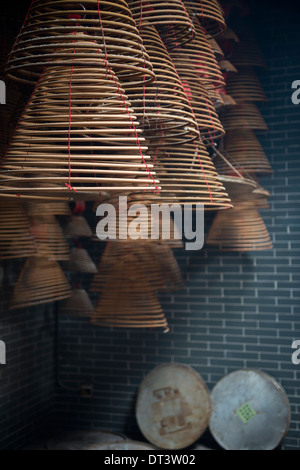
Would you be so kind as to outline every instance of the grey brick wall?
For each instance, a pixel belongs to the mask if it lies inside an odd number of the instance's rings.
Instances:
[[[4,270],[4,278],[0,293],[0,340],[5,342],[7,350],[6,366],[0,365],[0,449],[13,449],[20,448],[31,442],[48,428],[51,415],[53,411],[55,387],[55,365],[54,328],[53,305],[43,306],[9,312],[8,307],[8,302],[23,262],[19,261],[7,261],[0,263]]]

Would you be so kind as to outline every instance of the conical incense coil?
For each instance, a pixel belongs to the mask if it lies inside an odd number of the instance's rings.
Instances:
[[[213,37],[218,36],[224,32],[226,28],[226,25],[223,11],[218,0],[187,0],[183,2],[187,8],[191,8],[193,12],[197,17],[199,21],[204,27],[207,32]]]
[[[229,95],[225,92],[222,92],[223,107],[225,108],[228,107],[236,106],[237,104],[235,100]]]
[[[161,39],[154,26],[145,24],[142,29],[143,41],[152,63],[156,78],[155,82],[141,87],[132,87],[126,88],[127,95],[143,130],[145,136],[152,145],[154,141],[160,145],[165,145],[170,138],[177,139],[178,144],[197,139],[199,141],[199,133],[193,112],[189,101],[170,57]]]
[[[136,83],[152,80],[154,76],[149,58],[143,46],[142,41],[127,4],[125,0],[110,1],[94,0],[33,0],[25,22],[18,36],[9,58],[6,73],[11,77],[29,83],[35,83],[38,79],[46,66],[54,66],[72,62],[76,56],[77,66],[89,67],[96,65],[99,57],[108,62],[121,80]]]
[[[208,36],[205,31],[196,18],[194,18],[194,24],[196,35],[193,41],[180,47],[178,46],[171,50],[170,54],[176,66],[180,68],[191,68],[196,71],[202,82],[204,84],[220,88],[225,86],[225,82],[219,67]]]
[[[78,272],[82,273],[95,274],[97,273],[97,268],[95,264],[91,258],[90,258],[89,254],[86,249],[74,247],[71,250],[71,260],[67,261],[62,264],[64,270],[67,271]]]
[[[259,79],[256,74],[252,67],[244,67],[238,69],[238,74],[232,74],[228,77],[226,89],[229,94],[238,102],[242,101],[266,102],[267,98],[264,91]]]
[[[241,26],[237,32],[239,39],[239,43],[236,43],[231,56],[230,59],[234,65],[238,68],[246,66],[263,68],[266,69],[267,65],[260,48],[252,32],[247,27]]]
[[[241,203],[238,203],[234,208],[223,212],[219,212],[214,220],[205,244],[218,247],[222,251],[241,251],[239,252],[252,251],[269,250],[273,248],[272,242],[270,236],[262,218],[257,210],[249,208]]]
[[[115,216],[115,230],[112,237],[107,235],[106,230],[111,225],[112,219],[107,224],[107,218],[100,218],[101,232],[99,236],[99,228],[97,223],[96,235],[93,241],[101,241],[114,240],[120,242],[130,242],[134,244],[148,242],[155,243],[159,240],[163,240],[173,248],[183,248],[182,234],[176,223],[171,215],[168,219],[169,223],[165,223],[162,218],[162,212],[158,210],[154,210],[157,206],[164,202],[159,195],[149,195],[134,193],[136,194],[123,194],[122,198],[117,199],[113,195],[105,201],[105,204],[110,204],[115,213],[111,217]],[[97,212],[98,203],[93,207]],[[103,229],[104,221],[105,223],[105,234]]]
[[[155,155],[155,169],[161,180],[162,189],[158,197],[163,201],[171,203],[190,204],[203,204],[206,210],[211,209],[213,210],[227,208],[231,207],[231,201],[223,185],[220,180],[213,163],[204,145],[196,144],[187,144],[179,148],[171,146],[159,150]]]
[[[258,108],[254,103],[248,102],[244,102],[232,107],[228,107],[221,112],[220,117],[225,130],[227,131],[232,130],[241,129],[264,130],[268,130],[268,127],[265,121]]]
[[[225,73],[230,74],[232,73],[237,74],[238,72],[237,68],[228,60],[226,59],[224,59],[219,61],[219,66],[222,72],[227,72]]]
[[[28,307],[41,304],[54,302],[69,298],[72,293],[71,288],[62,270],[57,262],[42,258],[37,257],[33,258],[29,258],[23,267],[17,282],[15,286],[10,305],[10,310]]]
[[[155,293],[141,267],[134,262],[134,255],[128,253],[113,269],[107,282],[103,284],[103,289],[92,317],[91,322],[98,325],[122,328],[163,328],[167,331],[169,331],[167,320]]]
[[[91,292],[102,292],[103,286],[110,276],[111,273],[121,260],[130,253],[132,254],[132,263],[142,270],[149,283],[154,290],[163,290],[167,287],[164,281],[159,262],[153,255],[149,243],[137,244],[129,242],[120,243],[116,242],[109,242],[107,245],[99,263],[98,272],[94,278],[91,288]]]
[[[182,1],[180,0],[169,0],[166,2],[162,2],[159,0],[128,0],[129,9],[130,8],[137,25],[140,28],[148,22],[153,24],[159,32],[168,48],[183,44],[191,41],[195,33],[192,21],[191,20]]]
[[[167,286],[162,290],[169,291],[173,291],[173,292],[181,290],[185,288],[185,283],[180,269],[178,263],[170,246],[163,242],[159,243],[149,244],[149,249],[153,254],[157,260],[159,264],[164,281]]]
[[[229,131],[225,137],[224,142],[224,149],[226,154],[226,158],[241,172],[254,173],[260,173],[271,174],[273,171],[269,161],[260,143],[255,134],[252,130],[237,130]],[[223,174],[230,174],[230,168],[220,160],[219,164],[216,163],[217,171]]]
[[[223,95],[222,90],[211,87],[212,88],[205,87],[210,100],[218,113],[219,109],[223,107],[224,105]]]
[[[20,200],[16,198],[11,200],[1,199],[0,203],[0,260],[7,259],[11,259],[24,258],[37,255],[37,244],[31,230],[30,222]]]
[[[61,304],[60,309],[60,314],[69,315],[67,316],[78,318],[89,318],[93,315],[94,307],[92,303],[86,290],[77,288],[72,291],[71,297],[66,300]]]
[[[238,36],[235,31],[227,25],[227,27],[224,31],[220,37],[218,37],[218,41],[221,45],[221,48],[223,43],[226,40],[230,40],[234,42],[235,43],[239,43],[240,41]]]
[[[64,202],[58,203],[60,202],[25,202],[24,205],[26,211],[29,216],[34,215],[44,215],[42,216],[52,215],[69,216],[72,214],[68,203]]]
[[[252,200],[254,196],[254,192],[260,188],[259,184],[251,175],[247,174],[244,176],[243,172],[240,172],[238,168],[232,163],[228,160],[226,155],[222,154],[216,147],[214,150],[213,160],[219,170],[219,178],[222,183],[226,189],[234,205],[238,201],[245,201]]]
[[[217,113],[210,99],[207,91],[201,82],[201,79],[196,70],[191,67],[187,67],[187,64],[181,64],[181,62],[174,58],[174,63],[177,70],[182,81],[185,91],[193,109],[200,133],[203,141],[205,145],[214,145],[215,141],[219,140],[226,133],[220,121]]]
[[[150,157],[146,155],[147,149],[133,111],[115,75],[100,62],[98,68],[77,68],[74,60],[74,67],[56,67],[47,69],[31,97],[17,128],[8,151],[2,162],[0,174],[0,194],[19,194],[25,197],[41,196],[68,198],[77,197],[77,193],[90,193],[99,195],[104,190],[158,190],[157,182],[152,175]]]
[[[38,249],[38,256],[58,261],[70,259],[70,250],[68,244],[61,228],[54,215],[49,215],[45,216],[43,215],[30,216],[31,229],[36,241]]]
[[[85,217],[77,215],[72,215],[69,220],[65,228],[64,227],[64,232],[65,236],[75,238],[84,237],[88,237],[88,238],[92,237],[93,233]]]

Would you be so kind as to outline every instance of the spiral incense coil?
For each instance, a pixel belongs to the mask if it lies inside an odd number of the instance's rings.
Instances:
[[[94,307],[92,303],[86,290],[82,289],[73,289],[71,297],[66,300],[61,304],[59,312],[61,314],[67,315],[71,317],[78,318],[89,318],[93,315]]]
[[[133,254],[132,261],[134,264],[141,268],[149,283],[154,290],[163,290],[167,287],[164,281],[158,260],[154,257],[150,247],[151,243],[136,244],[129,242],[120,243],[116,242],[112,242],[107,244],[107,245],[99,263],[98,272],[94,278],[90,291],[99,293],[102,292],[104,283],[108,280],[112,271],[124,257],[129,253]]]
[[[92,259],[91,259],[87,250],[81,248],[73,247],[71,250],[71,256],[69,261],[65,261],[62,265],[64,270],[67,271],[83,273],[92,274],[97,274],[97,268],[95,264]]]
[[[253,173],[260,173],[271,174],[273,171],[268,159],[260,143],[255,134],[252,130],[235,130],[233,131],[229,131],[225,137],[224,142],[224,149],[226,153],[226,157],[230,162],[234,164],[237,169],[242,172]],[[220,165],[216,165],[218,171],[223,174],[228,174],[230,171],[229,167],[220,161]]]
[[[82,216],[76,215],[72,215],[69,220],[65,228],[64,227],[64,232],[65,236],[74,238],[85,237],[89,238],[92,237],[93,233],[86,219]]]
[[[182,0],[169,0],[165,2],[161,2],[160,0],[128,0],[127,2],[138,27],[142,28],[144,24],[151,23],[155,26],[167,47],[170,48],[190,42],[193,38],[195,33],[193,24],[187,12]]]
[[[42,304],[54,302],[69,298],[72,294],[71,288],[65,276],[58,263],[52,260],[37,257],[28,259],[22,269],[14,289],[10,304],[10,310],[19,309]]]
[[[70,259],[70,252],[69,247],[62,230],[54,215],[36,215],[31,217],[30,215],[31,229],[36,241],[38,249],[38,256],[52,260],[61,261]]]
[[[213,163],[205,147],[201,144],[187,144],[179,148],[171,146],[160,150],[157,155],[155,163],[155,168],[157,173],[161,179],[162,189],[159,195],[161,200],[169,203],[190,204],[203,204],[206,210],[215,210],[231,207],[231,201],[223,185],[220,180]]]
[[[79,194],[92,193],[99,195],[101,191],[112,190],[142,190],[151,191],[159,189],[151,172],[152,166],[149,156],[144,155],[147,149],[133,111],[116,76],[99,60],[99,66],[94,68],[76,67],[76,60],[73,67],[51,67],[46,70],[30,99],[16,130],[8,151],[2,162],[0,174],[0,194],[18,194],[22,196],[58,197],[68,199]]]
[[[234,208],[223,212],[219,212],[214,220],[206,242],[207,245],[215,246],[222,251],[237,251],[241,252],[252,251],[269,250],[273,248],[272,242],[269,234],[264,222],[256,208],[250,208],[247,204],[238,203]]]
[[[238,69],[238,75],[232,74],[228,77],[226,89],[229,94],[238,102],[245,101],[266,102],[267,98],[259,79],[256,74],[252,67],[244,67]]]
[[[220,111],[218,110],[224,106],[224,104],[223,95],[222,90],[218,89],[205,87],[208,95],[213,105],[217,112]]]
[[[222,95],[223,105],[224,108],[229,107],[236,106],[237,104],[235,100],[229,95],[225,91],[223,91],[221,97]]]
[[[234,65],[238,68],[247,66],[267,69],[267,65],[260,48],[253,33],[246,27],[242,26],[237,32],[239,38],[239,42],[235,44],[232,55],[231,55],[230,59]]]
[[[65,216],[71,216],[71,211],[68,202],[60,202],[62,203],[56,202],[30,202],[26,201],[24,205],[26,212],[29,216],[43,215],[44,216],[52,215]]]
[[[219,61],[219,66],[222,72],[227,72],[225,73],[230,74],[232,73],[237,74],[238,72],[237,68],[228,60],[224,59]]]
[[[30,222],[20,200],[16,198],[11,200],[1,199],[0,202],[0,260],[7,259],[11,259],[24,258],[37,255],[37,244],[31,230]]]
[[[258,108],[254,103],[248,102],[244,102],[232,107],[222,110],[220,115],[221,121],[226,131],[240,129],[264,130],[268,130],[268,127],[265,121]]]
[[[147,82],[153,80],[154,76],[149,58],[143,46],[142,41],[126,1],[122,0],[33,0],[26,20],[18,36],[9,58],[6,71],[7,75],[20,81],[32,84],[36,83],[45,67],[61,65],[72,62],[76,56],[76,66],[92,67],[97,65],[99,55],[115,71],[122,82],[129,81],[134,84]]]
[[[169,331],[168,323],[161,306],[156,296],[155,292],[143,270],[142,266],[135,262],[133,254],[129,253],[124,255],[113,268],[108,279],[103,285],[102,291],[91,320],[92,324],[101,326],[121,328],[164,328],[165,331]]]
[[[213,37],[223,34],[226,28],[226,25],[223,11],[218,0],[184,0],[184,5],[185,3],[187,10],[188,8],[192,9],[193,13],[209,34]]]
[[[152,252],[160,266],[160,268],[166,287],[162,290],[169,292],[173,292],[183,290],[185,287],[185,283],[180,269],[177,261],[172,250],[169,245],[163,242],[157,243],[149,244],[149,250]]]
[[[156,81],[143,87],[130,88],[126,89],[127,95],[146,137],[152,145],[154,143],[161,145],[167,144],[170,138],[177,139],[177,145],[200,138],[199,134],[191,106],[172,62],[167,51],[154,26],[148,24],[144,26],[142,31],[144,44],[151,60],[156,77]]]
[[[215,42],[205,31],[196,17],[193,18],[192,12],[188,8],[188,12],[193,20],[196,34],[193,41],[182,46],[178,46],[170,51],[171,58],[184,67],[191,68],[197,72],[202,81],[202,83],[212,85],[218,88],[225,86],[225,82],[216,59],[213,48],[216,47]],[[212,47],[211,41],[213,41],[213,47]]]
[[[174,59],[174,63],[183,84],[185,91],[193,109],[201,136],[202,139],[205,145],[211,146],[225,134],[225,131],[220,121],[217,113],[210,99],[207,91],[201,81],[201,79],[196,71],[191,67],[187,67],[187,64],[182,64],[180,60]]]
[[[215,39],[208,34],[206,34],[207,38],[208,41],[215,56],[218,62],[219,61],[223,59],[224,59],[224,53],[221,48],[220,46]]]
[[[162,222],[162,213],[153,214],[152,209],[152,205],[159,205],[165,202],[160,195],[153,194],[149,195],[135,193],[133,194],[119,194],[127,197],[127,203],[124,208],[114,194],[104,202],[110,204],[114,207],[116,216],[116,232],[113,239],[121,243],[128,242],[135,244],[140,243],[157,243],[158,240],[163,240],[173,248],[183,248],[182,235],[178,229],[176,224],[170,215],[170,226]],[[107,237],[103,240],[98,235],[92,240],[97,241],[107,241]],[[158,233],[158,239],[153,237],[153,233]],[[97,210],[97,203],[93,209]]]

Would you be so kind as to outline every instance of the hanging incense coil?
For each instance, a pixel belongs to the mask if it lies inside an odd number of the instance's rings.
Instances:
[[[225,92],[222,92],[221,97],[222,95],[223,105],[224,109],[226,107],[236,106],[237,104],[235,100],[229,95]]]
[[[171,146],[159,150],[156,156],[155,167],[157,173],[161,179],[162,189],[159,195],[161,200],[169,203],[190,204],[203,204],[206,210],[210,209],[213,210],[227,208],[231,207],[231,201],[223,185],[220,180],[213,163],[204,145],[196,144],[187,144],[179,148]]]
[[[67,202],[60,202],[62,203],[56,202],[25,202],[24,205],[26,211],[29,216],[41,215],[46,216],[50,215],[69,216],[72,214],[71,210]]]
[[[232,55],[231,55],[230,59],[234,65],[238,68],[247,66],[253,67],[257,67],[266,69],[267,65],[260,48],[254,35],[248,26],[239,25],[239,29],[236,31],[239,38],[239,42],[235,44]]]
[[[149,244],[149,250],[152,252],[160,266],[161,272],[166,286],[163,290],[172,292],[179,291],[185,288],[185,283],[180,269],[177,261],[172,250],[169,245],[163,242],[157,243]]]
[[[210,99],[207,91],[201,82],[201,79],[195,70],[186,66],[181,65],[181,63],[174,59],[174,63],[181,79],[186,93],[193,109],[203,142],[206,145],[211,146],[225,134],[225,131],[220,121],[217,113]]]
[[[99,263],[98,272],[94,278],[91,288],[91,292],[102,292],[104,283],[108,280],[112,271],[118,264],[128,253],[132,253],[132,263],[138,267],[140,267],[147,279],[149,283],[154,290],[162,290],[166,288],[166,285],[157,259],[153,255],[149,243],[138,244],[134,244],[130,242],[119,243],[117,242],[112,242],[107,244],[107,245]]]
[[[209,88],[205,87],[208,95],[213,105],[217,112],[220,111],[218,110],[224,106],[223,94],[221,89]]]
[[[106,241],[110,239],[121,242],[129,242],[134,244],[147,242],[156,243],[160,240],[162,240],[173,248],[183,248],[182,234],[170,214],[169,220],[170,226],[162,222],[162,212],[156,213],[152,211],[153,205],[156,206],[164,202],[159,195],[149,195],[134,193],[136,194],[123,194],[124,200],[116,199],[115,195],[105,201],[114,207],[116,222],[116,229],[113,238],[109,238],[105,232],[102,239],[98,232],[98,224],[97,227],[97,236],[92,240],[97,241]],[[95,210],[97,210],[97,205],[94,206]],[[107,222],[105,217],[104,221]]]
[[[209,34],[213,37],[220,36],[218,35],[223,34],[226,28],[226,25],[223,11],[218,0],[185,0],[184,2],[187,8],[190,8],[197,17],[199,21],[204,27]]]
[[[20,81],[32,84],[38,80],[45,67],[61,65],[72,62],[76,58],[76,66],[91,67],[97,65],[99,57],[108,63],[122,81],[129,81],[133,84],[151,81],[154,77],[151,65],[140,36],[127,4],[125,0],[120,0],[107,2],[102,0],[85,0],[83,5],[80,0],[75,0],[71,2],[67,0],[33,0],[26,20],[18,36],[9,58],[6,71],[7,75]]]
[[[88,237],[88,238],[92,237],[93,233],[85,217],[77,215],[72,215],[69,220],[65,228],[64,227],[64,232],[65,236],[75,238],[84,237]]]
[[[98,325],[122,328],[163,328],[167,331],[169,331],[167,320],[153,288],[149,282],[141,267],[135,262],[133,254],[126,254],[117,264],[113,269],[107,281],[103,284],[103,288],[96,306],[91,322]]]
[[[244,101],[266,102],[267,98],[260,81],[252,67],[244,67],[239,69],[237,75],[231,74],[228,78],[226,87],[227,91],[237,102]]]
[[[82,273],[95,274],[97,273],[97,268],[86,249],[74,247],[71,250],[71,256],[70,260],[63,263],[62,265],[64,270],[67,271],[78,272]]]
[[[224,149],[226,154],[226,158],[241,172],[271,174],[273,171],[268,159],[260,143],[255,134],[252,130],[240,130],[236,129],[228,132],[224,139]],[[230,168],[223,161],[219,161],[216,165],[217,171],[222,174],[226,174],[230,173]]]
[[[72,295],[71,288],[65,276],[58,263],[52,260],[38,257],[28,259],[23,267],[17,282],[15,286],[10,305],[10,310],[18,309],[48,303],[54,302],[66,299]]]
[[[136,23],[140,28],[148,22],[152,24],[156,27],[168,48],[171,48],[191,41],[195,33],[192,21],[191,20],[182,1],[180,0],[169,0],[166,2],[162,2],[159,0],[128,0],[128,4]]]
[[[228,160],[227,156],[215,148],[214,151],[213,160],[219,170],[219,178],[229,195],[233,203],[252,200],[256,197],[260,197],[258,190],[261,188],[256,178],[248,174],[244,175],[235,165],[235,163]],[[254,196],[256,190],[258,196]]]
[[[272,242],[269,234],[264,222],[257,209],[251,208],[247,204],[237,203],[234,208],[223,212],[219,212],[214,220],[205,244],[212,246],[216,246],[220,251],[238,251],[242,252],[251,251],[269,250],[273,248]]]
[[[244,102],[232,107],[222,110],[220,117],[225,130],[227,131],[232,130],[241,129],[264,130],[268,130],[268,127],[265,121],[258,108],[254,103],[248,102]]]
[[[60,314],[69,315],[67,316],[78,318],[89,318],[93,315],[94,307],[92,303],[86,290],[77,288],[78,289],[73,289],[71,297],[64,301],[61,305],[60,310]]]
[[[36,241],[38,249],[38,256],[52,260],[61,261],[70,259],[70,250],[62,230],[54,215],[49,215],[45,216],[43,215],[35,215],[30,217],[31,229]]]
[[[176,71],[168,53],[161,39],[154,26],[145,23],[142,30],[143,41],[152,63],[156,77],[156,81],[143,87],[130,88],[126,89],[127,95],[143,130],[145,136],[151,144],[159,142],[160,145],[165,145],[170,138],[176,139],[178,145],[195,139],[199,140],[199,134],[192,109]]]
[[[230,40],[234,42],[235,43],[239,43],[240,41],[238,36],[235,31],[227,25],[227,27],[224,31],[220,37],[218,37],[218,41],[221,45],[221,48],[224,40]]]
[[[224,59],[224,53],[216,40],[208,34],[206,34],[207,39],[216,58],[218,62],[223,59]]]
[[[202,83],[208,86],[213,86],[217,88],[221,88],[225,86],[225,82],[217,62],[211,43],[212,39],[206,34],[204,29],[195,17],[193,21],[195,27],[196,35],[193,41],[180,47],[178,46],[170,51],[170,55],[175,64],[176,68],[178,67],[182,72],[185,68],[195,70],[201,79]],[[182,79],[184,76],[180,75]],[[190,10],[187,11],[191,14]]]
[[[104,284],[107,280],[112,270],[118,263],[126,253],[134,253],[134,260],[142,269],[153,289],[160,291],[166,291],[171,292],[181,290],[186,287],[177,261],[170,246],[165,242],[148,243],[140,244],[111,242],[106,247],[99,264],[98,272],[94,278],[91,288],[91,292],[101,292]]]
[[[20,200],[16,198],[13,200],[0,199],[0,260],[7,259],[11,259],[24,258],[34,256],[37,254],[37,244],[31,230],[30,222]]]
[[[232,73],[237,74],[238,72],[237,68],[228,60],[224,59],[219,61],[219,66],[221,70],[222,71],[228,73],[226,74],[230,74]]]
[[[0,175],[0,194],[19,194],[25,197],[44,197],[76,198],[78,194],[98,194],[106,190],[152,190],[158,183],[151,174],[152,165],[149,156],[143,155],[147,150],[140,129],[133,112],[115,75],[100,62],[98,68],[77,68],[75,59],[73,67],[51,67],[46,70],[27,105],[2,165]]]

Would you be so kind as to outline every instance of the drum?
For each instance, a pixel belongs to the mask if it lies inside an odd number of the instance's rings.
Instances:
[[[206,385],[201,377],[195,370],[188,366],[180,364],[166,364],[157,367],[148,374],[140,385],[136,407],[136,416],[139,427],[145,438],[158,448],[173,450],[186,448],[196,442],[202,436],[208,425],[211,412],[211,403],[210,394]]]
[[[289,428],[290,422],[290,407],[286,393],[280,384],[273,378],[263,372],[254,370],[240,370],[225,376],[214,388],[212,392],[212,403],[213,409],[209,425],[211,433],[220,446],[227,450],[273,450],[278,446],[285,436]]]

